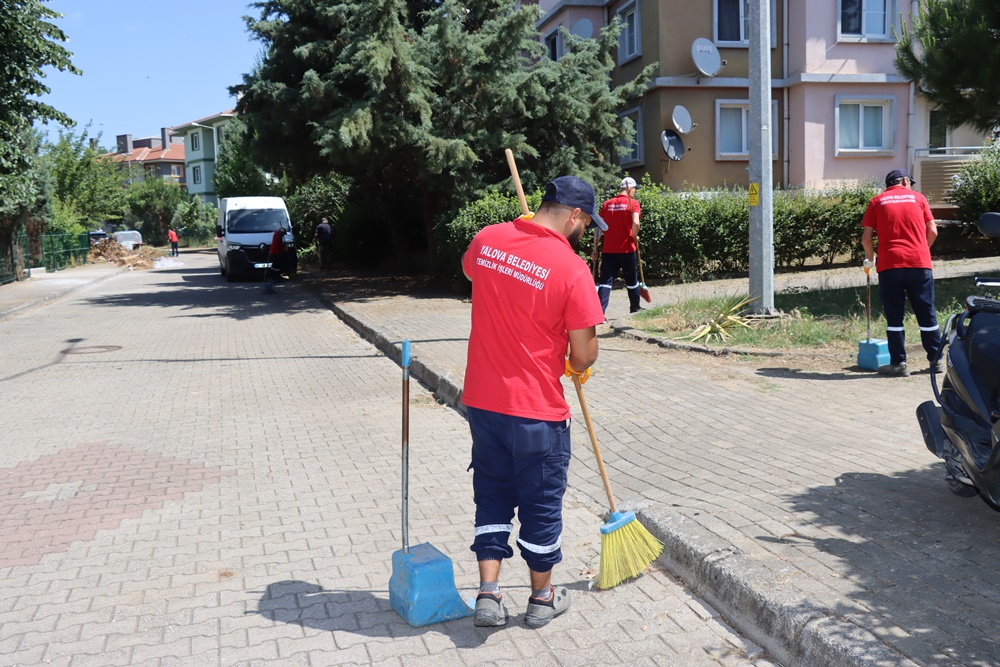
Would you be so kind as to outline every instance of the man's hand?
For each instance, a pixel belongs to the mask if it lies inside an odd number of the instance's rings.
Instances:
[[[581,385],[586,383],[590,376],[591,372],[591,368],[589,366],[585,371],[581,372],[574,369],[570,364],[568,358],[565,361],[565,370],[564,375],[567,377],[571,377],[575,376],[579,381]]]
[[[863,266],[865,273],[869,273],[875,267],[875,263],[872,259],[865,258],[863,262]]]

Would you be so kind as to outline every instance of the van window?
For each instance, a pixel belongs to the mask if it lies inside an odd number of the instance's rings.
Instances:
[[[227,219],[227,228],[228,232],[246,233],[273,232],[280,228],[290,229],[288,215],[284,209],[245,209],[229,212]]]

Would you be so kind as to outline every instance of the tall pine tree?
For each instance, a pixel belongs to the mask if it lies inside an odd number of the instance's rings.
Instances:
[[[332,169],[352,178],[354,199],[364,199],[376,215],[390,222],[395,256],[405,257],[413,225],[421,225],[433,257],[432,227],[435,216],[454,209],[469,198],[509,181],[502,150],[513,147],[527,187],[534,187],[561,173],[575,173],[603,184],[614,180],[614,156],[632,128],[617,115],[627,99],[641,95],[652,72],[649,67],[634,81],[613,90],[608,84],[618,27],[604,31],[599,40],[579,40],[565,34],[570,51],[557,63],[546,58],[534,24],[540,15],[537,5],[519,6],[507,0],[416,0],[274,0],[258,3],[260,19],[247,19],[250,30],[266,45],[260,64],[234,91],[242,93],[238,110],[258,139],[256,150],[266,169],[288,173],[295,181]]]
[[[995,0],[924,0],[911,29],[904,28],[897,44],[896,66],[903,75],[916,83],[928,100],[942,112],[948,127],[955,127],[966,124],[988,133],[1000,125],[1000,3]]]

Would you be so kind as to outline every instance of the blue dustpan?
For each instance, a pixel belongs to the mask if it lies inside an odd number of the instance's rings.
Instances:
[[[886,339],[872,339],[871,334],[871,288],[870,269],[865,268],[867,283],[867,339],[859,342],[859,348],[857,365],[864,370],[877,371],[880,366],[890,364],[890,357]]]
[[[456,589],[452,560],[427,542],[410,548],[408,542],[408,441],[410,340],[404,340],[402,347],[403,389],[402,492],[402,548],[392,553],[392,574],[389,582],[390,604],[409,625],[416,627],[467,617],[474,613],[474,607],[463,599]]]

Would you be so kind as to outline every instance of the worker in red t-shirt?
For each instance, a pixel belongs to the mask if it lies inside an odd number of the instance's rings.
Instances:
[[[285,231],[282,226],[273,233],[271,244],[270,244],[268,261],[271,266],[271,270],[279,274],[282,268],[280,265],[284,258],[284,241]],[[269,270],[266,268],[265,273]]]
[[[640,310],[640,283],[637,271],[637,254],[640,212],[641,208],[635,197],[636,181],[629,176],[621,181],[619,194],[603,203],[600,214],[607,223],[609,229],[603,235],[602,259],[598,291],[602,310],[606,312],[614,282],[620,271],[625,281],[630,305],[630,314]]]
[[[521,526],[516,541],[529,570],[532,589],[524,624],[539,628],[569,608],[569,591],[551,586],[551,568],[561,560],[562,506],[570,458],[570,412],[560,379],[566,373],[574,373],[584,381],[599,352],[595,326],[605,320],[587,266],[574,251],[586,228],[608,229],[598,214],[593,186],[581,179],[564,175],[548,183],[538,211],[532,216],[486,227],[475,236],[463,258],[463,270],[472,283],[472,323],[462,400],[466,407],[471,433],[474,500],[476,505],[474,550],[479,564],[480,587],[474,620],[475,626],[505,626],[508,616],[498,584],[501,561],[514,555],[509,543],[515,509]]]
[[[172,229],[168,229],[168,239],[171,244],[171,249],[170,256],[179,256],[178,241],[178,236],[176,232]]]
[[[870,201],[863,219],[862,243],[865,253],[864,267],[869,271],[876,266],[873,236],[878,238],[878,260],[879,290],[887,322],[886,331],[891,364],[879,366],[878,372],[885,375],[908,376],[903,321],[907,296],[916,316],[920,330],[922,343],[930,362],[940,364],[941,335],[936,316],[933,275],[930,248],[937,236],[937,227],[924,195],[909,189],[913,181],[906,170],[896,169],[888,173],[885,180],[886,189]]]

